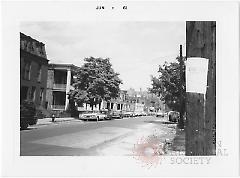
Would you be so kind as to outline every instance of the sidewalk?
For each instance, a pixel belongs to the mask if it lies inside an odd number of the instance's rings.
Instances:
[[[132,130],[129,134],[125,136],[102,146],[97,148],[98,155],[117,156],[135,156],[133,157],[143,156],[150,150],[150,151],[154,150],[163,151],[163,146],[166,140],[170,141],[174,139],[176,128],[171,126],[170,128],[167,124],[163,124],[161,123],[165,121],[164,118],[160,118],[157,120],[152,121],[145,123],[147,124],[139,125],[133,129]],[[155,151],[154,154],[156,153]]]
[[[184,156],[185,154],[185,130],[183,129],[176,128],[176,134],[168,151],[168,155],[175,156]]]
[[[174,138],[172,139],[168,139],[167,141],[169,145],[167,151],[166,155],[172,156],[176,156],[185,155],[185,131],[184,129],[180,129],[176,126],[173,125],[175,132],[171,134],[174,134]],[[167,123],[165,124],[170,123],[167,118],[163,117],[165,118],[159,118],[153,121],[153,123]],[[168,126],[171,127],[171,125]]]
[[[48,125],[57,123],[61,122],[65,122],[75,120],[77,119],[70,117],[67,118],[55,118],[55,120],[56,121],[52,122],[52,118],[48,118],[38,119],[38,121],[36,125],[37,126]]]

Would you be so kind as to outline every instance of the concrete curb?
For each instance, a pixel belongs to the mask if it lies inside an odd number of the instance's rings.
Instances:
[[[46,118],[42,119],[39,119],[36,125],[36,126],[49,125],[58,123],[72,121],[77,119],[74,118],[55,118],[55,120],[56,121],[52,122],[52,118]]]

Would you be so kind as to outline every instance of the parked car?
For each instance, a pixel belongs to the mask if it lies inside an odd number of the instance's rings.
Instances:
[[[96,121],[100,120],[104,120],[107,116],[107,115],[98,111],[84,111],[79,114],[79,119],[88,121],[91,120],[98,120]]]
[[[111,120],[112,119],[111,115],[111,111],[107,110],[105,110],[100,112],[106,115],[105,119],[107,120]]]
[[[109,112],[108,110],[100,110],[100,114],[105,116],[105,120]]]
[[[130,113],[130,117],[136,117],[136,112],[135,114],[132,110]]]
[[[120,111],[109,111],[107,117],[107,119],[117,119],[115,118],[122,119],[123,117],[123,113]]]
[[[24,129],[28,128],[29,125],[33,125],[37,124],[38,119],[37,116],[37,110],[35,105],[32,101],[26,100],[22,101],[22,102],[20,106],[20,128],[22,129]]]
[[[138,117],[136,116],[142,116],[141,112],[134,112],[134,116]]]
[[[97,112],[97,115],[100,119],[101,120],[107,119],[107,115],[108,111],[102,110],[99,112]]]
[[[168,116],[168,112],[165,112],[164,114],[164,118],[165,116],[167,119]]]
[[[164,117],[164,113],[161,111],[160,111],[156,113],[156,117]]]
[[[122,112],[123,117],[132,117],[132,112]]]
[[[148,112],[148,113],[149,116],[153,116],[157,114],[154,112]]]
[[[142,117],[143,116],[147,116],[147,113],[145,112],[141,112]]]
[[[169,111],[168,114],[168,120],[171,122],[178,122],[180,117],[180,113],[176,111]]]

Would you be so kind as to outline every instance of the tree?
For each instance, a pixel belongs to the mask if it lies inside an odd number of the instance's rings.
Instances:
[[[70,99],[68,105],[67,106],[67,110],[66,108],[67,113],[70,113],[71,115],[71,117],[77,117],[78,115],[77,106],[75,106],[75,103],[73,99]]]
[[[119,85],[123,82],[119,79],[119,74],[113,71],[112,65],[109,58],[104,59],[100,58],[89,57],[84,59],[85,62],[82,67],[80,67],[76,74],[73,85],[74,89],[69,92],[69,99],[72,100],[77,103],[78,106],[82,106],[84,102],[85,103],[90,104],[93,110],[93,106],[99,104],[99,109],[101,104],[102,100],[108,101],[113,98],[118,98],[120,89]]]
[[[152,93],[157,94],[160,98],[170,109],[175,110],[180,112],[181,110],[181,86],[184,92],[185,90],[185,77],[184,80],[181,85],[180,76],[180,67],[179,63],[180,58],[178,57],[177,56],[177,60],[178,61],[169,63],[165,62],[162,66],[160,64],[159,68],[159,72],[158,70],[159,76],[157,77],[151,76],[152,86],[153,87],[148,90]],[[185,75],[185,66],[183,66],[184,68],[182,69],[184,73],[184,77]],[[183,98],[185,104],[185,95],[182,96]],[[185,112],[185,108],[184,106],[184,110]]]

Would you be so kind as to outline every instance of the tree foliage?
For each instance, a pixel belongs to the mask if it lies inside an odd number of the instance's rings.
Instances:
[[[109,58],[104,59],[102,58],[98,58],[90,57],[84,59],[85,62],[82,67],[80,67],[76,74],[74,81],[73,86],[75,89],[70,91],[69,95],[69,99],[75,100],[74,101],[78,104],[76,105],[80,106],[84,103],[90,104],[91,108],[92,107],[97,104],[100,104],[102,100],[108,101],[112,98],[117,98],[119,94],[120,89],[119,85],[123,82],[119,79],[119,74],[114,71],[112,67],[112,65]]]
[[[184,92],[185,90],[185,77],[183,77],[183,81],[181,85],[180,76],[180,69],[179,58],[178,56],[176,62],[173,62],[169,63],[165,62],[162,66],[159,66],[159,72],[158,70],[159,76],[157,77],[151,76],[152,86],[153,87],[148,90],[152,93],[153,93],[157,94],[160,98],[170,109],[175,110],[180,112],[181,108],[180,106],[181,86]],[[185,65],[184,65],[182,70],[183,72],[183,76],[185,76]],[[185,96],[183,96],[184,104],[185,102]]]

